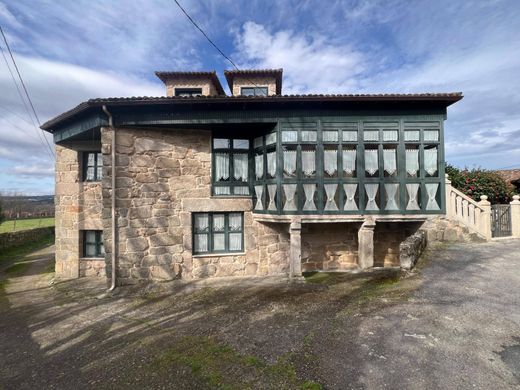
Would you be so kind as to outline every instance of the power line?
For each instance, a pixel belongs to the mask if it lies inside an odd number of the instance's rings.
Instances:
[[[40,131],[36,125],[27,105],[27,104],[17,83],[6,56],[5,55],[2,47],[0,44],[0,51],[4,59],[7,68],[11,76],[12,81],[15,86],[21,101],[29,118],[31,122],[30,124],[26,119],[21,118],[20,116],[16,114],[18,116],[28,124],[33,126],[37,134],[37,138],[43,146],[45,146],[44,141],[42,137],[44,138]],[[10,111],[6,107],[1,107],[4,109]],[[53,155],[50,155],[51,159],[54,159]]]
[[[203,30],[194,20],[180,4],[178,0],[173,0],[176,4],[189,20],[203,35],[208,41],[226,60],[230,62],[233,67],[238,71],[240,70],[234,62],[232,61],[230,57],[225,54],[209,37]],[[258,86],[255,82],[250,79],[246,79],[250,82],[256,87],[258,87]]]
[[[239,69],[233,61],[218,47],[198,25],[187,12],[180,4],[177,0],[173,0],[176,4],[186,16],[190,21],[203,35],[216,50],[226,59],[231,63],[236,70],[240,70]]]
[[[1,26],[0,27],[0,32],[3,38],[9,53],[17,74],[29,103],[35,118],[39,126],[41,126],[41,123],[36,111],[33,103],[24,82],[19,70],[16,62],[12,52],[5,35]],[[54,153],[46,137],[43,136],[49,150],[54,159]]]

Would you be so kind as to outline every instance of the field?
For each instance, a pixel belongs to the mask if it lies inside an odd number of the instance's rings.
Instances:
[[[54,217],[44,217],[46,218],[21,219],[16,221],[16,229],[14,229],[15,224],[15,220],[7,220],[0,224],[0,234],[3,233],[15,231],[26,230],[41,227],[45,227],[54,226],[55,222]]]

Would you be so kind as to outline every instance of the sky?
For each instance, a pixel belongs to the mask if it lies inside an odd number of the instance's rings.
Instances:
[[[489,169],[520,168],[520,2],[516,0],[463,1],[443,0],[350,0],[346,1],[304,0],[179,0],[187,11],[222,50],[241,68],[284,68],[283,93],[389,93],[464,92],[464,99],[449,108],[445,131],[447,162],[460,167],[480,167]],[[0,0],[0,23],[6,35],[39,117],[42,123],[90,98],[125,96],[160,96],[165,94],[164,85],[154,75],[155,70],[216,70],[225,86],[223,71],[232,67],[188,21],[172,0],[74,0]],[[0,191],[37,195],[54,193],[54,162],[41,137],[45,135],[52,146],[52,138],[35,129],[3,59],[0,55]],[[7,56],[5,44],[0,40],[0,45]]]

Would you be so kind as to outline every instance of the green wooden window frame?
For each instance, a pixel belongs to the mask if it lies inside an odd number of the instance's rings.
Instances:
[[[310,119],[308,121],[280,120],[276,130],[279,136],[276,143],[277,157],[277,172],[275,177],[269,179],[265,176],[259,180],[253,175],[254,212],[266,214],[350,214],[355,215],[374,214],[378,215],[391,214],[443,214],[445,210],[444,175],[443,118],[434,118],[426,120],[402,118],[366,118],[362,119],[352,118]],[[313,178],[302,175],[301,156],[302,150],[309,147],[316,148],[316,174]],[[328,177],[324,171],[324,151],[331,148],[338,150],[337,177]],[[406,172],[406,159],[405,152],[408,147],[418,149],[419,166],[418,175],[410,178]],[[341,151],[346,148],[356,148],[355,174],[350,177],[343,174],[343,156]],[[290,147],[297,151],[296,174],[291,177],[284,176],[284,149]],[[378,171],[371,175],[365,172],[365,149],[376,149],[378,157]],[[430,176],[425,170],[425,151],[429,148],[437,148],[437,172]],[[284,210],[285,195],[284,184],[296,184],[297,188],[294,201],[297,205],[296,210]],[[395,149],[397,172],[390,176],[384,168],[384,149]],[[316,210],[304,210],[305,195],[303,187],[305,183],[317,185],[314,195]],[[358,210],[345,209],[346,194],[344,184],[357,184],[355,198]],[[327,199],[325,188],[326,184],[337,184],[335,197],[338,210],[325,210]],[[408,199],[407,184],[418,184],[417,200],[420,209],[407,209]],[[379,210],[367,209],[368,199],[366,184],[376,184],[378,191],[375,199]],[[426,209],[429,198],[427,191],[427,184],[438,184],[436,200],[439,209]],[[386,209],[388,198],[386,184],[397,184],[396,195],[397,208],[390,207]],[[268,187],[276,184],[275,208],[269,209],[270,202]],[[264,138],[264,143],[254,148],[254,154],[264,154],[269,150]],[[257,208],[256,190],[259,185],[262,190],[261,208]],[[419,138],[408,137],[404,135],[411,130],[418,130]]]
[[[82,230],[82,240],[83,244],[82,253],[82,257],[87,258],[103,258],[105,254],[103,240],[103,230]]]
[[[178,97],[184,97],[201,96],[202,94],[202,88],[175,88],[175,96]]]
[[[89,182],[101,181],[102,177],[102,153],[99,151],[90,151],[86,152],[82,152],[82,181]]]
[[[192,252],[194,255],[209,254],[241,253],[245,252],[244,245],[244,212],[212,212],[198,213],[192,213]],[[240,249],[230,249],[230,234],[240,234]],[[197,230],[196,223],[196,218],[199,216],[207,216],[208,220],[208,225],[206,229]],[[207,245],[207,250],[196,250],[196,234],[206,238]],[[232,230],[229,223],[230,215],[240,215],[240,228],[238,229]],[[224,215],[224,225],[223,230],[215,230],[214,225],[214,217],[218,215]],[[224,234],[224,249],[220,250],[215,249],[215,234]]]
[[[224,197],[231,196],[251,196],[251,184],[253,171],[251,159],[251,145],[252,141],[248,138],[240,137],[212,136],[212,195]],[[247,171],[248,177],[247,181],[234,179],[235,161],[234,156],[238,154],[247,156]],[[226,154],[229,166],[229,176],[228,180],[217,180],[216,174],[217,154]],[[247,148],[238,146],[237,143],[247,141]],[[217,142],[227,143],[224,145],[216,145]],[[226,191],[227,187],[229,190],[228,194]]]
[[[246,96],[268,96],[268,87],[266,86],[256,86],[254,87],[241,87],[241,95]]]

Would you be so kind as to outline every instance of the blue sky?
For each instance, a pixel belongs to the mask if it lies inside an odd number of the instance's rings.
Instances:
[[[520,167],[520,27],[520,1],[445,1],[380,1],[232,0],[226,1],[180,0],[184,7],[221,48],[242,68],[284,68],[284,93],[464,92],[465,99],[449,108],[446,129],[447,161],[458,166],[480,166],[491,169]],[[9,40],[41,120],[46,120],[91,97],[164,95],[163,85],[152,73],[156,70],[217,70],[223,83],[222,71],[231,67],[186,19],[171,0],[78,1],[0,0],[0,22]],[[14,86],[4,61],[0,59],[0,192],[21,191],[32,194],[53,194],[53,162],[39,140]]]

